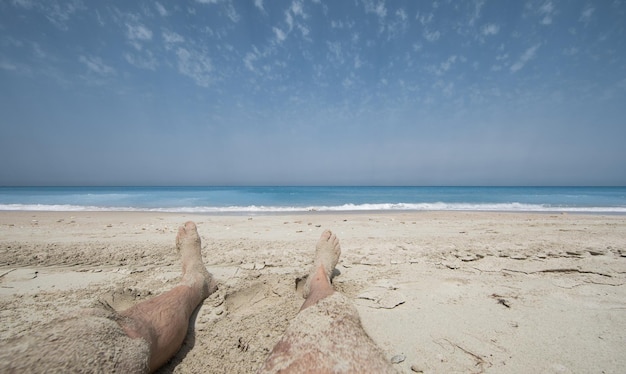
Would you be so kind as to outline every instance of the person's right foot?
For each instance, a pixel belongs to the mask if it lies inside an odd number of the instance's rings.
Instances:
[[[176,239],[176,247],[181,257],[183,273],[183,281],[191,287],[201,285],[203,297],[206,298],[217,289],[217,285],[212,276],[206,269],[203,263],[201,251],[201,241],[194,222],[188,220],[185,225],[180,227]]]

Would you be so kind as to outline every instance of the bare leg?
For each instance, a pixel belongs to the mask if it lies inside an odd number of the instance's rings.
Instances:
[[[57,320],[29,334],[11,339],[0,345],[0,372],[62,372],[85,371],[136,373],[156,370],[179,350],[187,331],[190,317],[197,306],[216,289],[216,284],[202,263],[200,240],[194,222],[188,222],[178,231],[177,248],[181,255],[183,275],[181,284],[160,296],[142,302],[120,313],[111,310],[99,308],[87,309]]]
[[[314,264],[309,274],[304,290],[305,301],[300,311],[270,354],[259,373],[274,373],[278,372],[291,373],[313,372],[320,373],[359,373],[364,372],[391,373],[395,371],[363,329],[357,311],[347,298],[333,289],[330,278],[341,252],[338,239],[328,229],[322,235],[317,245]]]
[[[148,343],[150,348],[149,369],[152,372],[164,364],[179,350],[187,332],[189,320],[196,307],[217,288],[213,278],[203,265],[201,253],[201,243],[195,224],[191,221],[180,227],[176,240],[177,249],[181,256],[183,272],[181,284],[161,295],[138,304],[119,314],[123,317],[119,323],[130,338],[144,338]]]
[[[316,246],[315,260],[306,281],[303,295],[306,300],[302,306],[301,310],[305,309],[322,299],[333,294],[334,290],[331,284],[331,277],[339,258],[341,251],[338,238],[328,230],[327,230],[322,233],[321,237]]]

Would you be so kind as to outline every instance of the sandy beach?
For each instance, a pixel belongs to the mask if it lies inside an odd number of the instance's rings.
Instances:
[[[317,239],[325,227],[334,231],[341,240],[342,253],[334,286],[353,300],[370,335],[400,372],[449,373],[620,373],[626,366],[626,216],[555,214],[452,212],[362,213],[243,216],[152,213],[83,212],[0,212],[0,340],[27,333],[69,311],[107,303],[119,310],[173,287],[180,277],[180,265],[174,247],[177,228],[187,220],[196,221],[202,241],[204,263],[219,281],[219,289],[202,304],[181,351],[160,373],[254,373],[304,302],[295,289],[296,279],[306,274]]]

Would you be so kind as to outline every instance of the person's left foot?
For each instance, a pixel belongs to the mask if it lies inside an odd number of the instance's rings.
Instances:
[[[316,279],[315,274],[321,267],[325,276],[325,280],[330,284],[331,276],[338,262],[341,253],[341,249],[339,243],[339,239],[329,230],[325,230],[322,234],[316,246],[316,250],[314,263],[306,282],[303,292],[303,297],[307,298],[311,290],[311,283]]]
[[[176,239],[176,247],[181,257],[183,273],[183,281],[192,287],[200,285],[202,287],[203,297],[206,298],[217,289],[217,285],[212,276],[206,269],[203,263],[201,251],[201,241],[194,222],[188,220],[185,225],[180,227]]]

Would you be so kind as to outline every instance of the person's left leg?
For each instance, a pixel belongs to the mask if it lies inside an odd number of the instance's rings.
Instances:
[[[299,312],[291,322],[280,341],[279,340],[257,373],[396,373],[394,369],[364,330],[357,311],[348,298],[340,293],[335,291],[331,282],[331,277],[339,258],[341,251],[338,238],[327,229],[322,234],[316,246],[314,263],[309,273],[303,294],[305,300]]]
[[[180,228],[176,240],[177,248],[181,256],[183,275],[181,284],[169,291],[159,296],[142,302],[120,313],[122,317],[120,324],[128,336],[132,338],[144,338],[148,343],[150,348],[149,369],[152,372],[168,361],[180,348],[187,332],[190,317],[200,303],[217,289],[216,284],[211,275],[206,269],[202,261],[201,250],[201,242],[195,224],[190,221]]]

